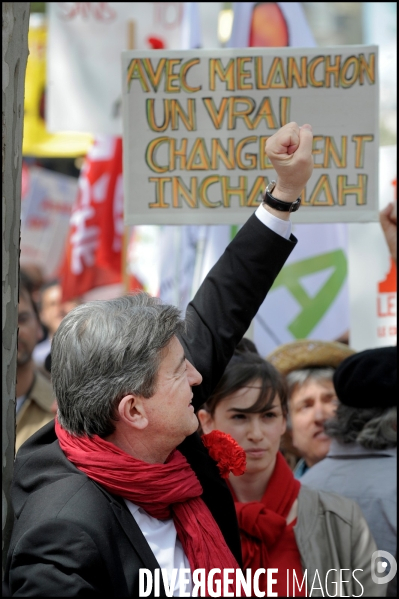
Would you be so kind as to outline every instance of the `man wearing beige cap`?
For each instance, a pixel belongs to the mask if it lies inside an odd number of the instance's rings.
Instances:
[[[332,379],[335,369],[345,358],[355,352],[346,345],[338,342],[331,342],[312,340],[300,340],[280,346],[265,358],[274,365],[286,378],[288,386],[289,408],[289,421],[291,426],[292,444],[301,457],[295,469],[295,478],[300,478],[312,466],[325,458],[329,450],[331,441],[324,431],[324,423],[334,416],[338,403]]]

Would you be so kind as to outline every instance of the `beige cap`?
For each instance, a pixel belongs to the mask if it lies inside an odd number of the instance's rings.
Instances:
[[[266,360],[276,367],[282,374],[286,375],[295,370],[317,367],[331,367],[335,368],[347,357],[356,353],[353,349],[342,343],[306,339],[284,344],[278,347],[267,356]]]

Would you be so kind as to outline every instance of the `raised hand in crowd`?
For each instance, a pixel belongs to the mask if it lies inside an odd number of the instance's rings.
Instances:
[[[396,265],[397,263],[397,200],[388,204],[380,213],[380,222],[391,256]]]
[[[311,125],[307,124],[300,127],[294,122],[290,122],[268,139],[266,143],[266,152],[277,173],[278,177],[276,185],[273,191],[273,196],[283,201],[287,201],[291,202],[297,199],[300,195],[312,173],[313,167],[312,144],[313,140],[312,129]],[[289,219],[289,213],[273,211],[269,206],[266,209],[275,214],[280,218]]]

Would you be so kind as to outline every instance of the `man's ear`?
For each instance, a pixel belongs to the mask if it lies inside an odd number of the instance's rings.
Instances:
[[[215,428],[213,421],[212,415],[204,409],[200,409],[197,413],[197,416],[200,422],[201,427],[204,433],[207,434],[214,430]]]
[[[144,409],[143,400],[140,396],[128,395],[122,398],[118,406],[118,414],[120,419],[126,424],[139,430],[145,429],[148,425],[148,419]]]

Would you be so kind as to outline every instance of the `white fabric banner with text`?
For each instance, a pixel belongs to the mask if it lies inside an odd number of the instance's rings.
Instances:
[[[175,2],[103,2],[69,3],[46,2],[49,23],[47,75],[48,89],[46,122],[48,131],[82,131],[94,134],[103,133],[118,136],[122,135],[120,53],[128,48],[147,49],[177,49],[187,47],[186,36],[198,35],[196,31],[191,31],[191,25],[195,22],[192,13],[196,11],[197,3]]]

